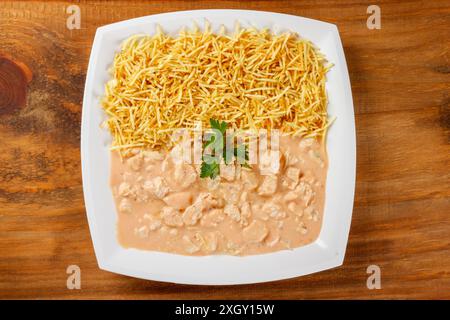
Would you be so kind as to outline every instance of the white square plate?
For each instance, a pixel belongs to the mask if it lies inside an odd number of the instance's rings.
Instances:
[[[344,54],[337,27],[332,24],[295,16],[267,12],[232,10],[199,10],[159,14],[125,21],[101,27],[97,29],[90,57],[83,102],[81,141],[82,172],[85,203],[91,235],[99,267],[108,271],[145,279],[190,284],[212,284],[216,285],[254,283],[284,279],[308,274],[342,265],[351,222],[354,194],[356,153],[354,115],[351,88]],[[164,253],[121,248],[116,238],[116,212],[109,184],[110,159],[108,150],[111,139],[109,133],[99,126],[105,117],[100,105],[105,83],[111,78],[108,70],[123,40],[134,34],[153,34],[158,24],[167,32],[174,35],[184,26],[192,26],[195,21],[201,28],[206,20],[210,22],[213,30],[217,31],[222,23],[229,30],[233,30],[236,22],[245,27],[269,28],[274,32],[292,31],[313,42],[334,66],[328,73],[326,86],[329,98],[328,114],[337,118],[328,133],[327,147],[329,162],[326,190],[326,199],[323,223],[319,237],[314,243],[295,249],[260,255],[240,257],[234,256],[215,256],[193,257]]]

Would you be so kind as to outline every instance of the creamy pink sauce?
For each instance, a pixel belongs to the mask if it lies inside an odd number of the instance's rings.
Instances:
[[[137,151],[134,156],[122,159],[117,151],[111,152],[111,185],[118,214],[117,234],[119,242],[123,247],[166,252],[187,255],[206,255],[217,254],[240,255],[253,255],[294,248],[313,242],[318,236],[322,225],[327,167],[327,156],[322,144],[315,140],[285,136],[280,138],[280,169],[276,174],[262,175],[258,165],[253,165],[251,169],[242,168],[238,165],[221,166],[221,177],[214,180],[199,177],[199,165],[176,164],[170,152],[144,151]]]

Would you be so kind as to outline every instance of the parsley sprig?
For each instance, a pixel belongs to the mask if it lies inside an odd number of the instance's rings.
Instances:
[[[226,131],[228,126],[226,122],[213,119],[210,119],[210,123],[213,133],[208,140],[203,143],[203,152],[200,176],[202,178],[208,178],[215,179],[220,173],[220,162],[223,157],[225,164],[229,164],[233,159],[233,157],[241,161],[241,166],[250,167],[246,161],[248,161],[248,150],[246,144],[241,144],[233,148],[233,152],[231,156],[227,154],[226,145]],[[214,149],[215,154],[204,154],[207,147]]]

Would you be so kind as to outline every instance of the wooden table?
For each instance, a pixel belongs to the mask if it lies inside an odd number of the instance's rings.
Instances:
[[[257,299],[350,298],[450,298],[450,70],[450,1],[376,1],[381,9],[381,29],[369,30],[366,25],[368,1],[324,1],[154,1],[76,2],[81,10],[81,29],[69,30],[66,26],[68,2],[31,2],[9,1],[0,4],[0,298],[140,298],[147,299],[174,298],[207,299],[212,298]],[[85,213],[80,166],[80,118],[85,76],[91,46],[96,28],[102,25],[135,17],[173,11],[206,8],[231,8],[273,11],[309,17],[337,24],[343,42],[352,84],[357,130],[357,183],[352,226],[344,265],[335,269],[295,279],[262,284],[223,287],[178,285],[140,280],[101,271],[97,266]],[[68,290],[66,269],[70,264],[81,267],[81,290]],[[381,269],[381,290],[369,290],[366,286],[368,265],[378,265]]]

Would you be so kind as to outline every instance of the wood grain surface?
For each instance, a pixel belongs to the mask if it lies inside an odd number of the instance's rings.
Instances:
[[[376,1],[381,9],[381,30],[369,30],[366,26],[368,1],[216,1],[76,1],[81,9],[81,29],[69,30],[66,25],[68,2],[23,1],[0,1],[0,298],[62,298],[223,299],[384,298],[450,298],[450,47],[450,1]],[[231,286],[188,286],[140,280],[98,270],[84,209],[80,162],[80,124],[85,75],[95,29],[105,24],[140,16],[172,11],[209,8],[233,8],[271,11],[304,16],[337,24],[341,34],[351,79],[356,116],[357,136],[357,181],[352,226],[344,265],[338,268],[299,278],[262,284]],[[66,268],[73,263],[81,268],[81,290],[68,290]],[[381,290],[368,290],[366,268],[373,263],[381,268]]]

